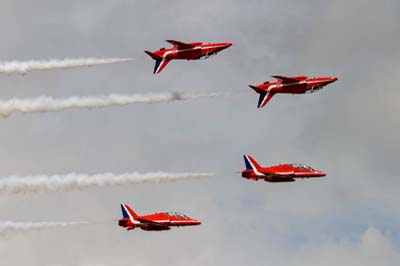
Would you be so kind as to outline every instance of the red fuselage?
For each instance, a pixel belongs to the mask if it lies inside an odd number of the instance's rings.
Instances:
[[[196,43],[187,43],[194,47],[180,47],[175,45],[171,48],[166,49],[162,47],[159,51],[152,52],[157,55],[161,58],[168,60],[190,60],[205,59],[231,46],[231,43],[214,43],[204,44],[200,42]]]
[[[309,166],[300,163],[282,164],[274,166],[267,167],[263,167],[257,163],[257,161],[249,155],[244,155],[244,159],[246,168],[242,173],[242,177],[253,180],[263,179],[270,182],[291,182],[295,181],[295,178],[311,178],[327,176],[324,172],[314,169]]]
[[[261,169],[257,169],[258,173],[252,170],[244,170],[242,173],[242,177],[253,180],[263,179],[270,182],[291,182],[295,181],[295,178],[310,178],[323,177],[327,175],[323,172],[318,170],[311,169],[307,169],[300,167],[295,167],[290,164],[281,164],[281,165],[259,168]]]
[[[146,51],[144,52],[151,57],[156,61],[153,73],[157,74],[161,72],[171,60],[189,60],[206,59],[231,46],[231,43],[214,43],[204,44],[200,42],[184,43],[179,41],[171,40],[166,41],[174,46],[168,49],[162,48],[159,50],[152,52]]]
[[[277,81],[271,82],[265,82],[256,86],[250,85],[248,86],[261,95],[259,97],[258,108],[262,108],[271,100],[274,95],[279,93],[286,94],[297,94],[312,93],[321,89],[325,86],[337,80],[337,77],[329,77],[309,78],[306,76],[271,76],[277,79]]]
[[[338,79],[335,77],[319,77],[309,78],[306,76],[292,76],[294,77],[288,77],[298,81],[291,81],[279,80],[272,82],[265,82],[256,86],[252,86],[253,89],[257,88],[259,92],[277,93],[296,94],[303,94],[308,92],[310,93],[322,89],[322,87],[336,81]]]
[[[200,221],[190,218],[185,215],[179,213],[171,212],[163,212],[161,213],[157,213],[149,215],[141,216],[136,217],[133,222],[128,218],[123,218],[119,220],[119,226],[123,227],[129,230],[135,229],[137,227],[147,231],[157,231],[170,230],[172,226],[187,226],[200,225],[201,223]]]
[[[256,174],[253,170],[244,170],[242,173],[242,177],[253,180],[263,179],[270,182],[293,182],[295,178],[305,178],[322,177],[327,175],[324,172],[312,169],[306,169],[299,167],[294,167],[289,164],[281,164],[276,166],[264,167],[256,170],[260,173]],[[273,175],[276,174],[276,176]]]

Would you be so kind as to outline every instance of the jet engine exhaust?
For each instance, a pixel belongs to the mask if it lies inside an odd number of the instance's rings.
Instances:
[[[8,61],[0,62],[0,73],[9,74],[17,74],[24,75],[30,72],[35,71],[39,71],[57,69],[66,69],[80,67],[86,67],[98,65],[118,63],[135,60],[132,58],[77,58],[75,59],[71,58],[67,58],[62,60],[57,59],[45,60],[14,61]]]
[[[86,174],[82,174],[72,173],[64,175],[41,175],[20,177],[16,176],[5,177],[0,179],[0,194],[18,194],[38,192],[61,191],[76,190],[80,190],[98,187],[120,186],[134,184],[157,183],[169,183],[184,180],[194,180],[209,177],[213,175],[213,173],[172,173],[162,172],[144,173],[132,172],[134,173],[117,174],[107,173],[90,175]]]
[[[59,228],[89,224],[89,222],[82,221],[76,222],[24,222],[4,221],[0,221],[0,236],[5,236],[17,234],[28,233],[36,231],[40,231]]]
[[[48,96],[42,96],[35,98],[15,98],[3,101],[0,101],[0,116],[4,118],[14,113],[38,113],[55,112],[70,109],[86,109],[90,110],[96,108],[102,108],[114,106],[121,106],[133,104],[142,104],[165,103],[177,101],[197,100],[198,99],[215,97],[232,94],[227,92],[220,92],[197,94],[189,94],[174,92],[172,93],[144,94],[146,95],[136,94],[131,95],[115,94],[83,97],[79,96],[74,96],[66,98],[55,98]]]

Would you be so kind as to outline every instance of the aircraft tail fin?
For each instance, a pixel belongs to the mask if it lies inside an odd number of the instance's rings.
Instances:
[[[124,218],[128,218],[133,222],[137,217],[138,219],[138,215],[130,208],[128,204],[121,204],[121,209],[123,217]]]
[[[276,93],[271,93],[257,87],[258,86],[249,85],[249,87],[253,89],[255,91],[260,94],[258,103],[257,107],[260,108],[264,107],[269,101],[273,96]]]
[[[260,93],[258,104],[257,108],[263,108],[271,99],[274,95],[274,93],[262,92],[264,93]]]
[[[252,170],[256,171],[261,168],[262,168],[257,162],[256,160],[249,155],[244,155],[244,159],[247,171],[248,170]]]
[[[145,53],[149,55],[152,59],[157,60],[161,60],[162,58],[162,57],[156,54],[149,51],[144,51]]]
[[[156,60],[155,66],[154,67],[153,74],[157,74],[161,72],[170,61],[169,59],[164,59],[162,60]]]
[[[158,70],[160,65],[162,61],[163,60],[156,60],[153,72],[153,74],[159,73],[156,71]]]

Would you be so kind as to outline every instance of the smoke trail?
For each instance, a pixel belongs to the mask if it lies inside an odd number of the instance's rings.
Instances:
[[[91,66],[124,62],[134,60],[131,58],[87,58],[67,59],[69,58],[62,60],[55,59],[47,60],[38,60],[22,61],[18,61],[0,62],[0,73],[11,74],[19,74],[23,75],[29,72],[34,71],[46,70],[57,69],[65,69],[77,67]]]
[[[4,118],[15,112],[29,113],[44,112],[52,112],[61,111],[67,109],[84,109],[101,108],[113,106],[120,106],[132,104],[146,104],[167,102],[193,100],[232,94],[228,92],[196,94],[186,94],[175,92],[171,93],[154,94],[140,95],[130,95],[112,94],[105,96],[91,96],[83,97],[75,96],[67,98],[61,98],[57,99],[52,97],[44,96],[28,99],[30,98],[23,99],[15,98],[4,101],[0,101],[0,116]]]
[[[90,223],[82,221],[80,222],[22,222],[4,221],[0,221],[0,236],[4,236],[14,234],[26,233],[36,231],[65,227],[80,225],[85,225]]]
[[[72,173],[65,175],[51,175],[53,176],[42,175],[23,177],[12,176],[0,179],[0,194],[14,194],[45,191],[57,191],[79,189],[84,189],[94,187],[114,186],[132,184],[155,183],[164,183],[173,182],[181,180],[190,180],[208,177],[214,175],[211,173],[174,173],[158,172],[141,174],[136,172],[117,175],[111,173],[97,174],[93,175]]]

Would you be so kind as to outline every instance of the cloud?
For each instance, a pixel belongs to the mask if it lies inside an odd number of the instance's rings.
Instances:
[[[358,241],[354,242],[350,242],[345,240],[333,241],[328,241],[323,243],[319,243],[318,246],[314,244],[302,248],[300,256],[293,259],[290,265],[328,265],[326,266],[335,265],[355,266],[382,265],[397,265],[400,260],[400,254],[388,236],[383,235],[380,230],[374,227],[370,227],[363,233]]]

